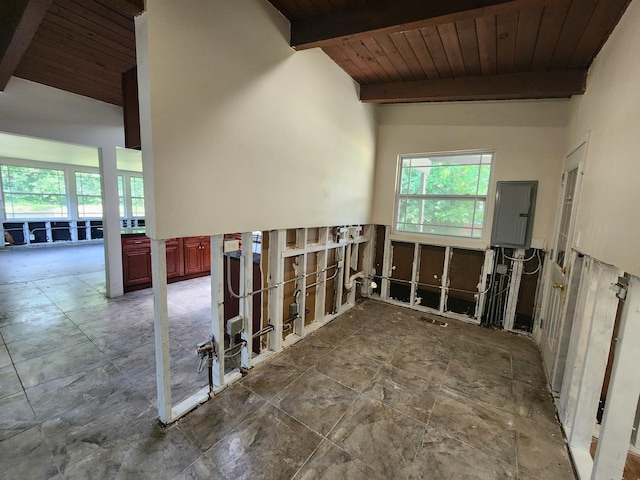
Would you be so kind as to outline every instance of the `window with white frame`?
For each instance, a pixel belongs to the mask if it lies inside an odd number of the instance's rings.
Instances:
[[[5,214],[7,219],[54,218],[64,218],[68,216],[68,210],[67,191],[65,181],[65,174],[64,170],[3,165],[0,168],[5,206]]]
[[[131,197],[132,207],[131,216],[135,218],[138,217],[145,217],[144,196],[144,185],[142,177],[138,177],[130,176]]]
[[[83,218],[102,217],[102,199],[101,192],[100,173],[75,172],[78,212],[78,217]]]
[[[401,155],[400,166],[396,203],[396,231],[475,238],[482,238],[485,226],[485,210],[494,152],[471,152],[465,153]]]
[[[119,209],[119,214],[121,218],[125,218],[125,201],[124,182],[124,178],[122,175],[118,175],[117,180],[118,178],[118,187]]]

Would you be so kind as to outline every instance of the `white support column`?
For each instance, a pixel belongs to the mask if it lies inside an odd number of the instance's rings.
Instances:
[[[103,229],[105,260],[106,284],[106,296],[112,298],[124,295],[121,239],[118,187],[118,180],[116,148],[99,148],[99,161],[102,193],[103,215]],[[90,222],[87,222],[87,239],[90,239]]]
[[[2,179],[0,175],[0,237],[1,239],[0,244],[0,248],[5,248],[5,232],[3,223],[6,219],[6,213],[4,200],[3,195],[3,188]]]
[[[595,306],[591,314],[592,318],[581,381],[569,441],[570,447],[588,452],[590,447],[600,396],[605,374],[617,310],[618,300],[611,286],[616,283],[620,273],[618,269],[599,262]],[[629,443],[629,436],[624,440]]]
[[[514,325],[518,298],[519,291],[523,267],[523,261],[525,253],[525,249],[515,249],[514,256],[512,274],[509,287],[503,325],[504,330],[511,331]]]
[[[306,286],[307,280],[306,276],[307,272],[307,255],[306,251],[307,235],[307,230],[303,228],[296,230],[296,248],[304,252],[296,257],[296,263],[294,266],[295,275],[300,278],[295,283],[296,289],[299,293],[298,299],[299,315],[297,319],[293,321],[293,331],[300,337],[304,337],[306,310]]]
[[[482,277],[479,286],[478,300],[476,306],[475,318],[480,322],[484,311],[487,291],[487,279],[489,275],[493,274],[494,257],[495,253],[494,249],[488,248],[485,252],[485,258],[482,270]]]
[[[389,298],[389,284],[390,286],[389,277],[391,276],[392,260],[392,252],[390,234],[390,226],[385,226],[384,248],[383,255],[382,277],[381,282],[381,290],[380,297],[385,300]]]
[[[284,263],[283,252],[285,248],[285,230],[274,230],[269,232],[268,251],[268,285],[270,288],[268,292],[268,308],[269,322],[274,326],[274,330],[268,334],[268,349],[276,352],[282,350],[283,324],[283,303],[284,289],[283,285],[284,277]]]
[[[416,243],[414,245],[413,263],[412,266],[412,273],[410,289],[410,306],[413,307],[415,306],[415,300],[417,288],[417,283],[419,280],[419,274],[420,252],[420,244]]]
[[[71,239],[72,242],[78,242],[78,222],[75,220],[73,220],[69,222],[69,226]]]
[[[317,269],[321,271],[318,275],[316,279],[317,284],[315,288],[316,299],[315,306],[315,320],[318,322],[323,322],[326,312],[325,313],[326,291],[326,278],[330,276],[326,270],[328,266],[328,255],[326,247],[328,239],[328,228],[324,227],[319,229],[319,244],[324,246],[326,248],[317,252]],[[336,271],[335,269],[331,270],[331,276]]]
[[[452,254],[452,248],[448,245],[445,250],[445,255],[443,271],[441,282],[442,287],[440,292],[441,294],[439,311],[442,315],[446,311],[448,291],[449,279],[449,267]]]
[[[640,322],[640,278],[631,276],[621,315],[611,377],[608,390],[605,408],[591,478],[592,480],[607,479],[621,479],[623,474],[640,391]]]
[[[336,303],[336,313],[339,314],[342,312],[342,300],[345,277],[345,275],[349,275],[349,272],[345,272],[346,249],[345,245],[336,249],[336,258],[341,259],[341,266],[336,279],[338,283],[333,285],[336,285],[336,297],[335,295]]]
[[[366,225],[364,228],[364,236],[369,240],[364,244],[363,259],[363,268],[366,277],[363,284],[362,293],[364,296],[368,296],[372,294],[371,281],[375,272],[374,265],[375,231],[375,225]]]
[[[31,243],[30,234],[31,236],[31,231],[30,231],[28,222],[24,222],[23,225],[23,233],[25,244],[28,245]]]
[[[166,262],[166,248],[165,241],[151,239],[152,282],[154,295],[154,324],[157,391],[157,405],[159,418],[162,423],[167,424],[172,422],[170,367],[169,321],[168,316]]]
[[[241,351],[241,364],[243,368],[250,370],[253,347],[253,297],[248,295],[253,289],[253,265],[252,232],[242,233],[242,259],[240,273],[240,294],[243,298],[240,299],[239,308],[239,313],[243,320],[243,331],[241,336],[245,343]]]
[[[51,221],[46,221],[45,223],[46,239],[49,243],[53,242],[53,233],[51,223]]]
[[[571,428],[583,369],[587,346],[588,336],[591,326],[593,308],[595,303],[597,283],[591,273],[596,264],[591,257],[585,257],[576,304],[577,308],[574,316],[567,356],[567,362],[563,378],[558,409],[560,421],[568,432]],[[546,342],[546,337],[541,340]]]
[[[213,370],[213,383],[216,388],[224,387],[225,367],[224,351],[225,347],[224,302],[224,235],[215,235],[210,237],[211,273],[211,332],[216,350],[218,359],[214,359]]]

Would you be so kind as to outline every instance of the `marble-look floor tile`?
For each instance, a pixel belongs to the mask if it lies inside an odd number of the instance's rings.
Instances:
[[[220,394],[215,396],[212,401],[207,402],[196,409],[178,422],[179,428],[186,433],[195,445],[203,451],[208,450],[232,430],[254,413],[265,404],[265,400],[242,385],[237,384],[230,387]]]
[[[523,475],[542,479],[567,480],[575,478],[565,443],[564,442],[559,427],[552,428],[545,422],[538,422],[516,417],[515,424],[517,433],[518,463],[519,472]]]
[[[312,367],[325,359],[335,347],[333,345],[322,340],[316,336],[313,335],[300,342],[284,351],[283,356],[289,358],[292,362],[309,367]]]
[[[11,479],[48,480],[61,478],[48,448],[38,427],[33,427],[0,443],[0,465],[2,478]]]
[[[537,387],[542,387],[547,385],[546,376],[540,361],[535,361],[518,359],[514,359],[512,363],[513,369],[513,379]]]
[[[91,341],[87,340],[86,341],[73,346],[58,350],[39,357],[23,361],[15,364],[16,369],[25,389],[33,387],[41,383],[70,375],[82,371],[87,370],[104,363],[106,360],[98,348]]]
[[[533,386],[527,383],[523,383],[518,381],[513,381],[514,402],[512,408],[513,413],[529,420],[538,421],[544,420],[553,425],[557,425],[557,418],[552,396],[547,386]]]
[[[308,370],[298,377],[277,395],[271,402],[284,411],[315,431],[323,435],[327,434],[344,413],[346,409],[355,399],[357,392],[313,370]]]
[[[369,399],[359,398],[350,406],[345,415],[330,434],[328,438],[355,458],[359,459],[379,474],[388,478],[404,478],[406,471],[418,450],[425,428],[423,424],[385,405]]]
[[[272,398],[297,377],[308,368],[295,362],[290,358],[284,355],[278,355],[271,359],[265,364],[260,365],[252,369],[246,377],[242,380],[242,384],[256,393],[268,400]]]
[[[390,365],[383,365],[371,383],[363,390],[363,396],[383,403],[402,412],[423,423],[427,423],[431,414],[439,389],[438,385],[434,385],[422,379]]]
[[[66,319],[67,325],[58,325],[58,327],[49,331],[41,331],[35,330],[32,334],[11,343],[7,343],[7,347],[14,363],[22,362],[27,360],[34,359],[55,351],[77,345],[87,341],[86,335],[81,331],[71,322]]]
[[[0,345],[0,368],[12,365],[12,361],[10,356],[6,347],[2,342]]]
[[[385,478],[378,474],[361,460],[353,457],[325,439],[322,443],[292,480],[385,480]]]
[[[39,319],[45,319],[61,315],[63,313],[56,305],[51,302],[32,308],[27,308],[10,311],[4,310],[0,311],[0,326],[2,327],[23,322],[30,322]]]
[[[509,465],[516,465],[516,456],[514,422],[513,414],[506,410],[480,405],[460,394],[443,388],[438,398],[432,413],[425,438],[442,436],[443,433],[478,449],[498,460]]]
[[[184,470],[176,476],[174,480],[209,480],[214,479],[215,464],[204,454],[203,454]]]
[[[418,453],[409,470],[408,480],[448,480],[453,479],[476,480],[509,480],[518,478],[515,465],[508,465],[496,460],[493,456],[464,443],[445,435],[428,432]]]
[[[0,333],[6,344],[27,338],[33,335],[44,334],[60,334],[75,326],[63,313],[59,312],[57,314],[44,317],[36,317],[33,319],[11,324],[0,328]]]
[[[37,425],[36,417],[24,393],[21,391],[17,393],[0,398],[0,441],[4,440],[32,427]]]
[[[485,370],[502,375],[509,378],[512,378],[511,354],[509,351],[486,345],[461,339],[456,346],[455,358],[466,366]]]
[[[441,384],[446,372],[449,361],[447,357],[439,355],[429,348],[429,345],[421,345],[417,343],[403,343],[396,351],[390,363],[394,366],[407,372],[417,376],[435,385]]]
[[[114,366],[107,363],[94,368],[42,383],[26,390],[26,394],[39,420],[46,420],[92,400],[95,395],[102,395],[104,385],[117,384],[123,381],[122,375]]]
[[[210,449],[206,453],[216,466],[211,478],[233,480],[240,478],[272,480],[291,478],[321,442],[322,437],[272,405],[265,405],[249,420],[242,424]]]
[[[22,385],[13,365],[8,365],[0,368],[0,398],[2,398],[22,391]]]
[[[446,386],[469,397],[486,403],[495,406],[501,407],[513,403],[512,383],[511,379],[493,372],[468,366],[454,359],[449,364],[443,383]]]
[[[360,391],[370,383],[382,364],[377,360],[360,354],[354,351],[347,345],[340,345],[323,361],[314,367],[317,371],[350,388]]]
[[[401,339],[392,336],[387,334],[380,334],[372,335],[366,332],[366,330],[361,330],[353,335],[349,340],[349,347],[362,355],[367,356],[382,362],[387,362],[391,360],[396,350],[401,343]]]
[[[112,300],[104,304],[91,306],[86,308],[71,311],[66,313],[68,318],[77,325],[82,325],[85,323],[108,319],[120,315],[131,315],[131,312],[124,306],[116,301]]]
[[[150,433],[131,443],[122,461],[116,480],[133,479],[172,480],[200,456],[201,452],[180,429],[174,427],[164,428],[157,425]]]
[[[2,303],[3,307],[3,312],[6,314],[17,311],[33,311],[45,307],[51,306],[53,303],[44,293],[39,290],[32,290],[27,294],[7,295]]]

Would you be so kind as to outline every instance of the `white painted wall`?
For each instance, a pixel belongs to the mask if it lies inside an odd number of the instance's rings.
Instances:
[[[194,235],[206,235],[242,231],[369,222],[375,155],[375,106],[360,104],[355,83],[320,50],[296,52],[288,46],[289,23],[265,0],[187,0],[179,2],[158,0],[147,4],[147,12],[136,22],[141,109],[150,108],[150,118],[142,118],[142,135],[145,187],[156,191],[144,193],[154,204],[148,214],[148,233],[155,238]]]
[[[631,3],[614,31],[589,70],[586,94],[572,99],[570,111],[569,146],[588,137],[586,160],[574,242],[579,250],[607,263],[614,265],[634,275],[640,275],[640,223],[637,218],[640,200],[640,63],[637,58],[640,47],[640,1]]]
[[[373,219],[374,223],[393,225],[398,155],[403,154],[444,152],[466,150],[495,150],[495,160],[490,187],[485,238],[479,241],[452,237],[399,233],[392,238],[473,248],[485,248],[489,243],[496,182],[510,180],[539,180],[533,235],[535,244],[545,240],[549,246],[554,224],[556,204],[560,185],[563,160],[565,153],[569,102],[565,100],[543,101],[487,102],[393,105],[380,106],[379,119]]]

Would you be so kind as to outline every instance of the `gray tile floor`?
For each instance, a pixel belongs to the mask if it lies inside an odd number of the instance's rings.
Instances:
[[[151,291],[139,291],[115,300],[105,299],[101,244],[58,249],[67,261],[55,260],[58,270],[43,267],[45,275],[37,281],[38,254],[29,249],[28,261],[16,257],[17,250],[0,252],[0,478],[15,479],[319,479],[570,479],[574,477],[543,374],[538,348],[527,338],[452,321],[445,328],[422,321],[419,313],[373,301],[364,302],[291,348],[252,370],[245,378],[170,427],[162,428],[156,422],[154,356]],[[205,374],[197,375],[193,346],[207,335],[209,287],[207,278],[170,285],[169,305],[172,360],[172,393],[176,402],[206,384]],[[20,264],[26,263],[26,281],[18,281]],[[83,258],[83,268],[74,267],[73,258]],[[59,270],[66,262],[66,275]]]

